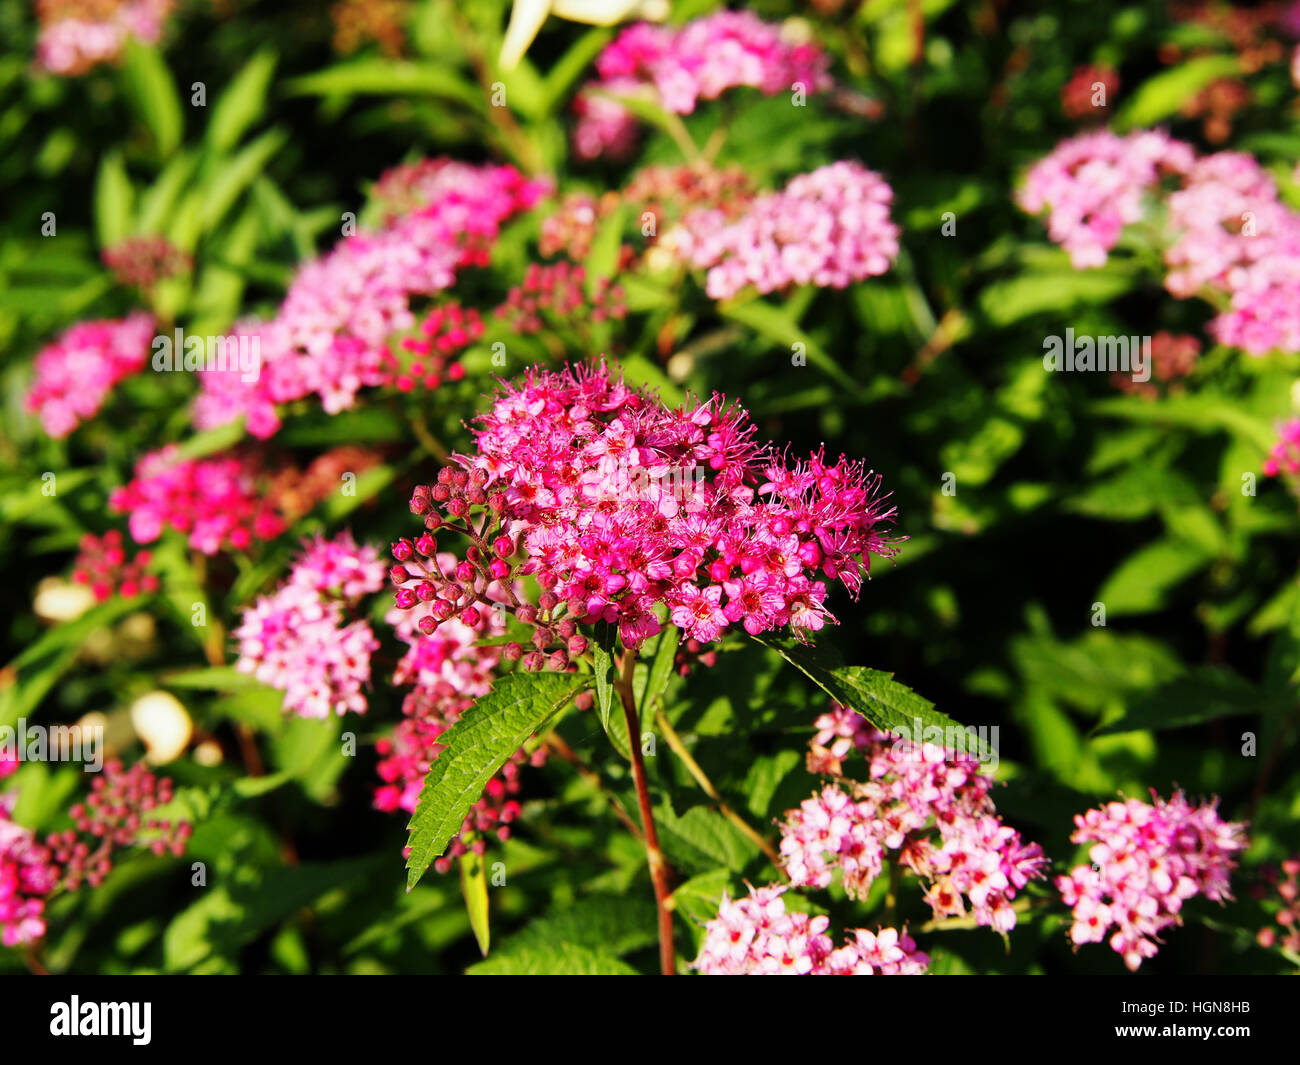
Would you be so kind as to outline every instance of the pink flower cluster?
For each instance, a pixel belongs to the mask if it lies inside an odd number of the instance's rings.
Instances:
[[[403,186],[420,206],[375,232],[361,232],[345,238],[329,253],[300,267],[274,320],[243,327],[260,339],[261,368],[256,382],[243,382],[237,369],[204,371],[193,418],[198,429],[213,428],[245,414],[249,433],[265,439],[279,428],[276,405],[315,394],[329,414],[350,408],[361,388],[391,384],[405,374],[388,348],[390,338],[417,326],[412,298],[434,294],[451,286],[460,267],[485,264],[488,248],[506,218],[531,207],[550,189],[545,182],[526,179],[510,166],[475,166],[439,159],[429,164]]]
[[[38,0],[37,11],[41,24],[36,50],[36,66],[49,72],[65,76],[77,76],[102,63],[116,60],[131,36],[146,44],[156,43],[162,35],[163,24],[173,9],[173,0],[109,0],[105,3],[86,0]]]
[[[367,620],[345,621],[345,609],[361,596],[378,590],[384,582],[384,567],[374,547],[358,546],[346,532],[329,541],[319,538],[307,543],[286,580],[272,595],[262,597],[243,613],[241,624],[232,634],[240,641],[240,655],[235,668],[285,693],[283,709],[305,717],[324,718],[333,714],[364,713],[368,706],[362,689],[370,680],[370,656],[379,646]]]
[[[128,514],[129,531],[137,543],[153,543],[168,526],[187,535],[191,547],[210,556],[227,547],[244,551],[257,539],[272,539],[285,529],[284,521],[259,490],[257,467],[249,460],[232,455],[203,459],[182,459],[176,445],[168,445],[158,451],[148,453],[137,462],[132,482],[113,491],[108,499],[111,511]]]
[[[437,740],[472,704],[474,699],[488,692],[502,658],[501,646],[478,644],[506,631],[500,614],[493,609],[480,612],[470,625],[459,619],[450,619],[431,635],[423,636],[420,618],[431,616],[429,604],[423,604],[411,612],[394,608],[387,618],[408,648],[394,673],[394,683],[412,688],[403,701],[403,719],[391,738],[378,741],[380,787],[375,792],[375,806],[381,810],[414,812],[428,768],[445,748]],[[538,765],[545,761],[544,747],[530,755],[523,749],[516,751],[492,779],[466,817],[460,832],[445,854],[435,862],[436,872],[447,873],[455,859],[471,848],[483,854],[489,834],[503,841],[509,837],[511,824],[518,816],[519,770],[526,764]],[[434,560],[447,576],[453,575],[457,559],[444,553]]]
[[[157,809],[173,798],[172,781],[156,777],[143,762],[126,770],[119,761],[109,761],[96,779],[86,802],[73,805],[68,812],[74,827],[39,841],[31,831],[10,820],[17,793],[0,795],[0,943],[8,947],[34,942],[45,936],[45,901],[58,887],[72,892],[85,884],[97,888],[112,869],[116,852],[127,847],[144,847],[156,854],[182,855],[192,832],[190,823],[158,816]]]
[[[39,415],[45,432],[52,437],[61,438],[72,432],[80,422],[95,415],[117,382],[140,371],[145,366],[156,324],[150,315],[138,311],[124,319],[85,322],[72,326],[38,354],[34,361],[34,380],[25,398],[26,409]]]
[[[1153,805],[1134,799],[1111,802],[1075,817],[1074,843],[1089,845],[1088,855],[1091,865],[1080,865],[1055,881],[1064,903],[1072,908],[1071,939],[1076,945],[1102,941],[1113,926],[1108,943],[1134,972],[1144,959],[1155,956],[1160,933],[1181,922],[1180,912],[1185,901],[1199,894],[1220,902],[1230,898],[1229,875],[1236,864],[1232,856],[1246,848],[1244,824],[1223,821],[1217,812],[1217,800],[1193,807],[1179,791],[1167,803],[1152,792]]]
[[[1254,355],[1263,355],[1274,349],[1300,352],[1300,214],[1279,201],[1275,182],[1249,154],[1222,151],[1199,159],[1186,176],[1183,187],[1168,197],[1168,230],[1173,240],[1164,255],[1168,268],[1165,287],[1178,298],[1213,292],[1227,298],[1228,306],[1209,325],[1209,331],[1220,343],[1241,348]]]
[[[796,283],[838,288],[887,272],[899,251],[899,230],[890,217],[891,188],[878,174],[854,162],[841,161],[793,178],[782,191],[757,197],[739,218],[731,221],[722,209],[708,209],[688,214],[676,236],[678,254],[696,268],[707,269],[706,290],[711,299],[730,299],[749,285],[764,294]]]
[[[780,26],[766,23],[750,12],[721,11],[676,29],[641,22],[623,31],[596,60],[600,80],[589,84],[574,105],[580,119],[573,137],[578,156],[590,159],[606,153],[625,154],[636,129],[631,115],[615,101],[590,92],[594,89],[616,96],[636,93],[650,87],[663,110],[679,114],[692,114],[699,99],[715,99],[729,89],[748,85],[769,96],[801,88],[807,95],[830,88],[829,59],[816,44],[787,42]]]
[[[44,936],[46,928],[43,916],[46,896],[54,889],[58,880],[57,871],[52,867],[48,850],[40,844],[29,830],[13,822],[10,818],[16,795],[0,796],[0,943],[7,947],[33,942]]]
[[[1300,419],[1291,418],[1280,426],[1278,438],[1264,462],[1262,469],[1265,475],[1271,477],[1284,473],[1291,475],[1300,473]]]
[[[1163,233],[1166,289],[1177,298],[1204,297],[1222,309],[1208,328],[1215,340],[1260,356],[1272,350],[1300,351],[1300,214],[1280,202],[1274,180],[1251,155],[1226,151],[1198,158],[1191,147],[1155,130],[1120,136],[1102,130],[1066,140],[1030,170],[1018,201],[1032,214],[1049,209],[1049,236],[1067,250],[1075,267],[1101,266],[1124,226],[1148,218],[1148,194],[1162,193],[1166,212]],[[1178,175],[1177,188],[1164,194],[1159,185],[1165,175]]]
[[[1046,861],[1038,844],[1023,844],[1018,832],[1002,823],[989,795],[993,783],[973,758],[950,752],[934,744],[899,739],[882,732],[865,732],[862,716],[838,706],[818,719],[810,764],[826,766],[829,752],[839,749],[841,758],[866,739],[867,782],[830,785],[788,813],[782,828],[781,850],[791,882],[796,887],[827,888],[837,870],[850,897],[864,898],[889,852],[897,852],[897,861],[929,883],[925,898],[937,918],[963,915],[967,899],[977,923],[1006,933],[1017,925],[1012,901],[1031,879],[1043,877]],[[818,739],[835,737],[829,751]]]
[[[856,596],[871,554],[894,553],[883,532],[895,513],[879,493],[880,477],[844,457],[830,463],[821,452],[794,464],[758,445],[746,411],[719,396],[670,409],[648,390],[632,389],[603,365],[528,372],[519,384],[503,383],[489,413],[477,419],[476,451],[441,471],[436,484],[417,486],[410,505],[429,531],[394,545],[396,602],[403,610],[431,603],[427,632],[454,615],[476,619],[490,581],[521,620],[539,627],[525,668],[542,668],[542,652],[553,642],[569,641],[568,653],[581,654],[586,640],[573,631],[574,623],[616,623],[626,647],[635,648],[661,629],[653,607],[662,602],[686,637],[708,644],[734,623],[752,634],[788,626],[807,634],[834,620],[825,605],[828,580],[838,580]],[[473,541],[451,576],[420,560],[434,557],[438,531],[457,532]],[[516,577],[534,574],[542,591],[537,605],[521,602],[508,585]],[[568,661],[560,649],[556,669]]]
[[[855,929],[853,937],[837,950],[826,931],[830,918],[786,910],[783,886],[770,886],[751,890],[748,898],[732,900],[724,895],[716,918],[707,923],[706,936],[693,966],[705,975],[919,975],[925,971],[930,960],[907,934],[888,927],[875,933]]]
[[[1124,226],[1139,221],[1145,214],[1143,199],[1168,174],[1189,172],[1194,162],[1194,149],[1158,131],[1143,131],[1122,136],[1103,130],[1068,138],[1030,169],[1017,199],[1021,207],[1034,215],[1048,209],[1048,235],[1069,253],[1072,264],[1079,269],[1104,265]]]

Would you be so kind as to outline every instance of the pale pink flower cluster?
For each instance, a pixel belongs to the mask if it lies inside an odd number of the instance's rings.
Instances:
[[[1064,247],[1076,268],[1101,266],[1124,226],[1148,217],[1149,200],[1160,194],[1167,212],[1161,237],[1165,247],[1166,289],[1177,298],[1203,297],[1222,309],[1208,327],[1215,340],[1259,356],[1273,350],[1300,351],[1300,214],[1280,202],[1274,179],[1245,153],[1222,152],[1198,158],[1191,147],[1155,130],[1119,136],[1104,130],[1066,140],[1031,169],[1019,197],[1020,205],[1033,214],[1049,208],[1049,236]],[[1165,175],[1177,175],[1177,188],[1166,193],[1159,186]]]
[[[890,218],[891,187],[876,173],[852,161],[841,161],[793,178],[782,191],[759,196],[734,222],[722,210],[708,209],[690,213],[673,235],[677,253],[695,268],[707,269],[706,292],[713,299],[729,299],[750,285],[760,293],[772,292],[792,284],[839,288],[887,272],[899,251],[899,229]]]
[[[1142,131],[1122,136],[1100,129],[1067,139],[1031,168],[1017,197],[1021,207],[1034,215],[1048,209],[1048,235],[1068,252],[1076,269],[1103,266],[1124,227],[1145,217],[1144,197],[1156,188],[1164,175],[1190,171],[1196,157],[1192,148],[1160,131]]]
[[[393,358],[387,344],[394,335],[413,329],[417,319],[411,299],[442,291],[453,284],[459,267],[485,262],[486,250],[507,218],[534,205],[550,188],[546,182],[527,179],[510,166],[475,166],[438,159],[419,172],[419,179],[406,190],[423,204],[375,232],[359,232],[342,240],[331,252],[300,267],[275,318],[268,323],[244,323],[240,331],[259,337],[261,366],[256,382],[243,382],[238,369],[205,371],[201,376],[202,392],[194,408],[195,427],[206,430],[244,415],[249,433],[265,439],[279,428],[276,405],[315,394],[330,415],[352,407],[360,389],[391,383]]]
[[[794,887],[827,888],[837,871],[847,895],[863,899],[891,851],[899,862],[929,883],[925,897],[937,918],[964,915],[967,900],[978,923],[1006,933],[1017,925],[1012,901],[1031,879],[1043,877],[1046,861],[1038,844],[1024,844],[1017,831],[1001,823],[989,794],[993,783],[973,758],[949,752],[938,745],[899,739],[875,730],[866,737],[858,714],[837,707],[819,719],[809,761],[811,766],[839,770],[843,757],[869,737],[867,782],[830,785],[789,813],[782,827],[781,852]]]
[[[73,2],[56,3],[48,1],[37,6],[42,22],[36,46],[36,66],[48,72],[66,76],[81,75],[99,64],[116,60],[130,37],[146,44],[155,44],[161,37],[164,23],[174,7],[173,0],[126,0],[116,3],[89,4]]]
[[[705,975],[919,975],[927,969],[929,959],[907,934],[892,928],[884,928],[875,933],[858,929],[838,950],[826,932],[830,919],[787,910],[783,897],[785,886],[770,886],[751,890],[749,897],[733,900],[724,895],[716,918],[707,923],[706,936],[693,966]]]
[[[829,58],[816,44],[787,41],[780,26],[766,23],[750,12],[723,11],[693,21],[678,29],[641,22],[624,30],[597,59],[598,80],[589,84],[574,105],[580,119],[574,134],[576,152],[585,159],[625,149],[635,127],[631,115],[617,103],[599,98],[592,89],[616,95],[629,95],[649,88],[665,112],[692,114],[699,99],[715,99],[729,89],[747,85],[769,96],[801,89],[806,95],[830,89]]]
[[[244,611],[240,626],[232,632],[241,644],[236,668],[285,693],[283,709],[304,717],[324,718],[333,714],[364,713],[368,706],[363,688],[370,680],[370,656],[379,646],[367,620],[346,621],[346,609],[361,595],[379,590],[384,580],[384,567],[374,547],[357,545],[349,534],[342,534],[330,541],[319,539],[307,544],[285,583]]]
[[[1169,270],[1164,284],[1173,295],[1182,298],[1210,292],[1227,296],[1228,306],[1208,327],[1219,343],[1239,347],[1256,356],[1273,350],[1300,351],[1300,215],[1279,201],[1275,182],[1250,154],[1222,152],[1200,158],[1186,176],[1183,187],[1168,197],[1168,228],[1172,241],[1164,254]]]
[[[136,465],[133,480],[109,494],[110,510],[127,514],[132,539],[141,544],[154,542],[168,526],[187,535],[190,546],[210,556],[227,547],[244,551],[256,540],[273,538],[285,530],[284,520],[259,489],[257,471],[250,460],[231,455],[202,459],[183,459],[176,445],[169,445],[143,456]]]
[[[45,897],[56,887],[58,872],[51,862],[49,852],[34,836],[31,831],[10,820],[15,795],[0,796],[0,941],[6,948],[33,942],[43,937],[46,929],[44,918]]]
[[[95,415],[117,382],[142,370],[146,363],[155,326],[153,318],[146,313],[138,312],[123,319],[84,322],[71,327],[38,353],[34,361],[34,380],[25,397],[26,410],[39,414],[45,432],[53,438],[66,437],[82,421]]]
[[[1293,418],[1286,421],[1279,429],[1279,435],[1262,467],[1264,474],[1271,477],[1281,473],[1292,474],[1300,473],[1300,419]]]
[[[1152,792],[1153,804],[1134,799],[1112,802],[1075,817],[1076,830],[1070,839],[1077,844],[1089,844],[1088,861],[1055,881],[1064,903],[1072,908],[1071,938],[1076,945],[1102,941],[1113,926],[1108,942],[1132,972],[1157,952],[1160,933],[1180,922],[1183,902],[1199,894],[1218,902],[1230,899],[1229,874],[1236,864],[1232,856],[1246,848],[1245,825],[1220,819],[1216,800],[1193,807],[1179,791],[1167,803]]]

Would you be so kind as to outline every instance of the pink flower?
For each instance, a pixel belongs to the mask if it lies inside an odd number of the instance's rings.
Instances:
[[[468,532],[465,520],[477,509],[471,547],[451,573],[416,541],[399,540],[393,555],[403,567],[395,602],[404,611],[426,603],[427,631],[468,609],[503,604],[536,629],[537,652],[550,651],[555,668],[566,666],[576,624],[617,623],[626,646],[635,648],[660,629],[654,607],[664,603],[672,623],[700,644],[714,641],[736,620],[752,634],[789,625],[797,632],[814,631],[833,619],[824,604],[830,578],[857,595],[870,554],[889,556],[895,549],[884,533],[894,514],[880,494],[880,477],[843,457],[831,464],[821,452],[792,465],[758,445],[745,410],[719,396],[670,409],[648,390],[632,390],[602,365],[558,371],[531,371],[517,384],[504,384],[475,432],[477,449],[439,472],[436,484],[417,486],[410,505],[430,531]],[[499,590],[507,580],[534,574],[543,591],[535,605]],[[512,551],[488,565],[486,543],[504,533]]]
[[[177,445],[171,445],[147,454],[136,463],[134,480],[110,493],[109,504],[111,511],[129,514],[128,526],[136,543],[153,543],[168,526],[188,535],[189,545],[208,556],[228,548],[246,550],[257,539],[271,539],[285,529],[284,522],[259,486],[257,467],[249,460],[230,455],[195,460],[181,459]]]
[[[1055,882],[1065,904],[1073,909],[1072,941],[1077,944],[1101,941],[1113,926],[1109,942],[1131,971],[1157,953],[1160,934],[1181,921],[1180,911],[1185,900],[1201,894],[1214,901],[1229,899],[1229,874],[1236,864],[1232,856],[1246,847],[1243,824],[1222,821],[1217,812],[1217,799],[1194,808],[1179,791],[1167,803],[1152,792],[1153,805],[1134,799],[1112,802],[1075,817],[1074,843],[1091,845],[1088,853],[1092,864],[1076,866],[1068,876],[1059,876]]]
[[[79,76],[101,63],[112,62],[119,57],[128,39],[132,37],[146,44],[154,44],[160,39],[164,23],[174,7],[173,0],[112,0],[102,4],[49,3],[36,4],[41,24],[36,51],[36,65],[51,73],[66,76]]]
[[[301,716],[321,718],[349,712],[364,713],[368,706],[362,689],[370,680],[370,656],[379,647],[368,622],[361,620],[345,623],[344,603],[381,588],[385,571],[374,548],[358,545],[345,533],[329,542],[319,539],[307,545],[284,584],[272,595],[263,597],[244,612],[240,626],[232,633],[240,642],[240,655],[235,668],[285,693],[283,709]]]
[[[781,192],[758,196],[734,222],[717,208],[690,212],[672,238],[677,254],[694,267],[707,269],[706,290],[712,299],[729,299],[750,285],[759,293],[769,293],[793,284],[839,288],[887,272],[899,252],[898,229],[889,216],[893,191],[879,175],[854,162],[842,161],[793,178]]]
[[[1122,136],[1103,130],[1079,135],[1059,143],[1052,153],[1031,167],[1017,201],[1033,215],[1049,209],[1048,229],[1051,239],[1064,247],[1076,268],[1103,266],[1123,227],[1145,217],[1144,195],[1154,190],[1166,173],[1186,173],[1194,163],[1194,151],[1189,145],[1173,140],[1161,131],[1142,131]]]
[[[666,112],[692,114],[699,99],[715,99],[731,89],[747,85],[769,96],[801,88],[806,95],[827,90],[833,85],[826,71],[830,60],[815,44],[786,41],[781,27],[763,22],[751,12],[724,11],[693,21],[678,29],[640,23],[625,29],[596,60],[600,80],[589,84],[574,104],[580,120],[574,133],[575,151],[583,159],[609,153],[613,158],[628,155],[635,132],[634,120],[625,108],[590,91],[594,88],[616,96],[648,92]]]
[[[34,362],[34,379],[24,401],[27,410],[39,414],[45,432],[55,438],[65,437],[83,421],[95,415],[117,382],[142,370],[146,362],[155,325],[152,316],[139,312],[124,319],[86,322],[73,326],[37,355]]]
[[[1018,833],[1000,820],[989,794],[993,783],[974,759],[928,743],[916,743],[870,729],[860,715],[838,707],[819,719],[809,758],[810,769],[841,775],[845,758],[855,749],[867,755],[866,781],[829,786],[785,816],[780,850],[793,886],[826,889],[837,873],[848,896],[864,899],[888,856],[927,882],[926,900],[937,917],[964,915],[968,903],[977,923],[1004,933],[1014,928],[1018,919],[1011,902],[1030,880],[1043,877],[1046,863],[1038,844],[1023,844]]]
[[[724,894],[717,917],[707,923],[705,939],[693,966],[704,975],[819,975],[920,974],[928,967],[928,956],[917,951],[912,938],[889,927],[874,933],[859,929],[844,946],[836,950],[826,932],[830,919],[787,910],[783,897],[785,886],[770,886],[751,890],[747,898],[732,900]]]

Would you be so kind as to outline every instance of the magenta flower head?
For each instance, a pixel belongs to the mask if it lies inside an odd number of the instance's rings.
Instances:
[[[750,635],[784,628],[805,636],[836,620],[825,603],[836,581],[856,597],[873,555],[890,556],[897,550],[886,532],[895,514],[877,474],[842,456],[832,462],[822,451],[796,462],[758,443],[747,411],[719,395],[670,408],[651,390],[633,388],[603,363],[529,372],[520,382],[503,384],[475,431],[476,449],[440,473],[436,484],[415,491],[449,516],[442,527],[466,535],[472,546],[452,568],[424,565],[424,576],[455,601],[501,606],[546,634],[537,651],[561,649],[548,663],[562,663],[568,638],[554,629],[560,621],[616,624],[626,647],[635,648],[660,630],[663,614],[689,638],[708,644],[738,623]],[[535,605],[524,601],[516,579],[533,573],[545,590]],[[395,550],[397,560],[418,566],[420,559]],[[489,495],[500,500],[499,509],[484,506]],[[497,556],[486,572],[480,562]]]

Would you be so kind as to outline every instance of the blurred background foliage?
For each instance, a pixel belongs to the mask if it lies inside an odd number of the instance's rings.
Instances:
[[[843,97],[800,108],[740,91],[684,119],[696,146],[726,130],[717,163],[739,165],[763,188],[838,158],[859,158],[893,184],[904,250],[891,273],[853,287],[715,304],[680,276],[630,287],[627,323],[558,338],[569,357],[607,352],[668,397],[719,390],[741,399],[773,440],[866,457],[893,492],[906,542],[825,638],[851,661],[890,671],[964,724],[1000,727],[1000,809],[1062,865],[1071,855],[1071,815],[1119,793],[1222,795],[1224,814],[1251,821],[1252,846],[1231,907],[1198,906],[1149,968],[1155,971],[1283,971],[1289,964],[1253,941],[1267,917],[1248,891],[1253,866],[1300,850],[1295,677],[1300,658],[1297,501],[1285,485],[1260,478],[1256,495],[1242,494],[1294,402],[1297,360],[1208,348],[1186,382],[1153,398],[1119,393],[1105,375],[1043,373],[1044,335],[1201,333],[1208,309],[1167,297],[1147,268],[1156,251],[1132,239],[1101,269],[1080,273],[1012,199],[1022,170],[1080,127],[1063,111],[1062,89],[1083,65],[1117,74],[1108,121],[1117,130],[1162,124],[1201,147],[1249,150],[1276,172],[1284,198],[1299,206],[1300,114],[1286,68],[1227,17],[1189,17],[1190,5],[823,0],[748,5],[766,18],[799,18],[831,54]],[[410,485],[432,466],[407,424],[412,408],[453,448],[490,379],[489,335],[465,357],[468,377],[425,398],[329,416],[293,410],[273,448],[300,467],[333,445],[365,445],[383,456],[355,498],[324,503],[258,556],[215,559],[204,573],[177,543],[155,552],[165,588],[154,603],[104,603],[73,621],[52,622],[32,609],[41,580],[66,572],[80,533],[114,526],[105,501],[142,452],[176,439],[197,455],[230,445],[230,432],[188,436],[189,375],[141,374],[118,387],[100,417],[68,440],[51,441],[21,405],[34,351],[74,320],[123,315],[146,297],[115,283],[98,254],[125,235],[162,235],[193,258],[193,270],[146,295],[154,315],[193,334],[217,333],[248,312],[272,313],[297,263],[330,247],[381,171],[421,156],[503,160],[554,177],[562,191],[621,189],[631,166],[575,161],[567,149],[571,96],[614,31],[551,19],[517,71],[495,69],[508,7],[502,0],[358,2],[384,28],[378,41],[353,41],[339,7],[296,2],[184,2],[159,47],[132,46],[121,62],[69,79],[32,71],[36,24],[27,4],[0,2],[0,347],[0,554],[6,670],[0,676],[0,723],[120,714],[138,693],[170,689],[226,754],[215,766],[184,756],[168,766],[198,822],[190,859],[126,862],[101,890],[59,900],[44,964],[79,971],[459,972],[652,968],[654,923],[643,855],[589,784],[558,760],[529,774],[522,828],[502,850],[510,881],[492,893],[494,951],[479,957],[454,874],[403,892],[403,820],[371,810],[375,740],[397,719],[399,698],[377,683],[365,720],[283,720],[277,692],[235,681],[189,613],[199,596],[223,622],[277,576],[301,533],[348,524],[359,538],[386,543],[402,527]],[[824,697],[760,646],[732,638],[715,664],[668,688],[663,707],[730,804],[763,826],[810,793],[802,751]],[[686,923],[711,917],[721,890],[769,879],[762,855],[719,816],[666,748],[650,761]],[[1120,959],[1102,947],[1071,954],[1060,909],[1018,927],[1008,946],[986,929],[922,938],[938,972],[1121,971]],[[34,764],[20,770],[21,820],[54,829],[78,771]],[[632,781],[589,715],[568,715],[560,733],[627,800]],[[508,226],[482,284],[491,289],[535,258],[536,220]],[[682,161],[679,138],[650,124],[633,165]],[[1203,96],[1223,80],[1240,87],[1226,116]],[[834,895],[830,903],[841,925],[861,924],[863,907]],[[708,0],[680,0],[674,22],[715,9]],[[511,338],[511,357],[545,357],[543,345]],[[208,863],[209,887],[189,886],[189,861]],[[344,729],[361,737],[357,759],[339,754]],[[241,755],[241,735],[265,765],[259,776]],[[41,495],[44,472],[57,472],[58,496]],[[925,922],[918,892],[905,916]],[[500,80],[508,107],[488,102]]]

